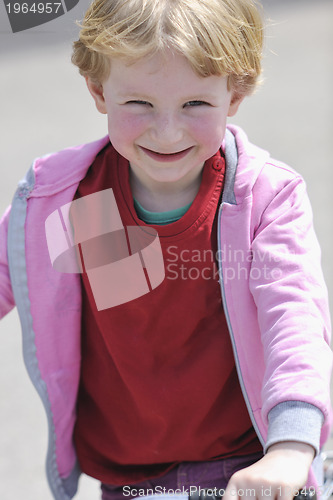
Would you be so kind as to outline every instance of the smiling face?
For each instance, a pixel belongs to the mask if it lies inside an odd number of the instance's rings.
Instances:
[[[150,189],[161,183],[173,183],[184,187],[199,178],[204,162],[218,151],[224,137],[227,117],[236,113],[241,99],[234,98],[232,92],[227,89],[227,77],[218,76],[200,77],[191,68],[186,58],[168,51],[167,56],[159,54],[151,58],[142,60],[130,65],[119,59],[112,60],[110,74],[102,84],[97,84],[87,78],[88,87],[95,100],[98,111],[108,114],[108,126],[110,140],[116,150],[130,162],[131,169],[138,181]]]

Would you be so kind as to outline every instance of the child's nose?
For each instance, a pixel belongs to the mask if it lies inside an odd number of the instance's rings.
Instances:
[[[184,131],[183,126],[179,118],[174,114],[170,113],[166,113],[160,115],[156,117],[152,130],[152,135],[154,140],[161,146],[167,146],[174,145],[180,142],[183,138]]]

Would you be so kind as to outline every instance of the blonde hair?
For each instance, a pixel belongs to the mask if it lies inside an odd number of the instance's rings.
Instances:
[[[261,71],[261,63],[263,39],[263,27],[256,0],[95,0],[88,9],[82,23],[79,40],[74,43],[72,62],[77,65],[81,74],[101,83],[108,77],[112,58],[122,58],[131,63],[144,57],[151,56],[164,49],[171,49],[185,56],[193,69],[199,76],[221,75],[229,77],[229,86],[240,95],[250,94],[254,89]]]

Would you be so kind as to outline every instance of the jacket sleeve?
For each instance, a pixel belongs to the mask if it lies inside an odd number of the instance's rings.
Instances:
[[[326,439],[330,421],[330,382],[332,355],[329,345],[330,339],[330,323],[327,292],[322,273],[320,261],[321,255],[319,245],[313,228],[311,208],[303,179],[296,174],[292,174],[286,182],[278,185],[275,194],[261,211],[260,219],[254,230],[252,246],[252,264],[250,286],[257,308],[266,368],[262,391],[263,415],[272,415],[268,418],[269,428],[274,419],[274,431],[269,429],[269,435],[271,439],[286,418],[295,402],[301,402],[316,407],[323,416],[323,420],[318,413],[318,426],[324,421]],[[308,427],[311,423],[309,419],[300,417],[298,424],[298,441],[303,429],[305,436],[312,432]],[[265,198],[264,185],[261,185],[262,198]],[[279,406],[284,402],[293,402],[293,405]],[[303,404],[299,409],[305,415]],[[278,403],[279,409],[271,412]]]
[[[10,211],[9,207],[3,216],[0,221],[0,318],[6,315],[15,305],[11,284],[9,273],[8,262],[7,242],[8,224]]]
[[[321,430],[324,418],[322,412],[315,406],[299,401],[286,401],[275,406],[268,415],[268,434],[264,449],[265,452],[274,444],[281,442],[294,441],[305,443],[313,447],[316,455],[320,453],[320,438]]]

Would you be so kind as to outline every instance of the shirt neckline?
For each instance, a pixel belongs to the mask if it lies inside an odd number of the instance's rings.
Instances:
[[[125,206],[127,207],[127,218],[132,224],[144,226],[146,225],[157,228],[160,237],[164,237],[180,239],[187,237],[189,232],[195,231],[202,224],[221,196],[223,187],[225,168],[224,152],[220,149],[217,153],[206,161],[203,167],[201,181],[199,190],[191,205],[181,218],[166,225],[148,224],[139,218],[134,205],[134,201],[130,185],[130,170],[129,161],[118,154],[118,159],[115,174],[117,184]]]
[[[176,221],[180,219],[185,214],[192,204],[192,202],[182,207],[177,208],[172,210],[166,211],[153,212],[146,209],[139,203],[139,201],[133,198],[134,203],[134,207],[140,219],[147,224],[160,225],[165,225]]]

